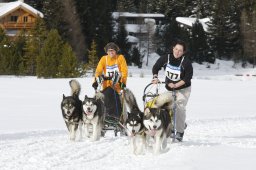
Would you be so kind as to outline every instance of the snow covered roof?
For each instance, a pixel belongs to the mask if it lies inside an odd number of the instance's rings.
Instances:
[[[3,4],[1,4],[0,9],[0,18],[7,15],[12,12],[20,8],[24,9],[25,10],[29,11],[33,14],[37,16],[38,15],[42,18],[43,18],[43,14],[39,11],[27,4],[23,2],[19,1],[14,1],[16,2],[11,2]]]
[[[129,35],[127,36],[128,42],[133,43],[138,43],[139,41],[139,39],[138,38],[134,36]]]
[[[178,17],[177,16],[176,21],[182,24],[187,25],[187,26],[192,27],[192,26],[196,21],[197,18],[183,17]],[[208,26],[209,25],[205,24],[211,20],[208,18],[202,18],[204,19],[199,19],[199,22],[202,24],[204,31],[208,32]]]
[[[135,17],[139,18],[137,17],[148,18],[162,18],[166,17],[162,14],[156,13],[137,13],[121,12],[113,12],[112,14],[113,18],[118,19],[116,18],[123,17]]]

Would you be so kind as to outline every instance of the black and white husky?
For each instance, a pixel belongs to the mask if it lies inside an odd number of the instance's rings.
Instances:
[[[79,98],[79,95],[81,90],[79,82],[73,79],[73,80],[70,81],[69,84],[71,88],[71,96],[65,96],[63,93],[63,98],[61,104],[62,115],[66,125],[69,132],[70,140],[75,140],[77,131],[78,129],[79,123],[82,117],[82,102]]]
[[[140,110],[137,104],[136,99],[133,93],[128,89],[127,88],[124,92],[124,96],[125,102],[129,110],[127,119],[125,123],[127,133],[130,138],[132,152],[137,155],[139,154],[143,154],[144,153],[145,145],[145,137],[143,121],[143,117],[144,113],[140,111]]]
[[[91,141],[95,141],[100,139],[101,133],[102,130],[104,126],[105,114],[105,108],[103,100],[104,96],[102,93],[98,92],[94,95],[96,96],[92,98],[85,96],[84,100],[82,103],[82,111],[83,109],[82,119],[84,127],[85,136],[91,139]]]
[[[167,147],[167,139],[171,134],[171,126],[172,128],[171,121],[171,117],[169,113],[170,111],[171,100],[164,100],[161,96],[156,99],[155,107],[153,108],[146,107],[144,111],[144,118],[143,123],[146,129],[147,138],[152,137],[153,137],[154,140],[153,149],[154,154],[158,154]]]

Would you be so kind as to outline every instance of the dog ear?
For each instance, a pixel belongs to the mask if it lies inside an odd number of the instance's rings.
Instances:
[[[63,98],[64,100],[65,96],[63,93]]]
[[[146,116],[150,114],[150,110],[147,106],[144,111],[144,115]]]
[[[89,96],[85,95],[84,99],[87,99],[88,97]]]
[[[127,116],[129,117],[131,113],[127,111]]]

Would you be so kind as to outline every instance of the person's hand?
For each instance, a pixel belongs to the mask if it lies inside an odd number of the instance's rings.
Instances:
[[[103,80],[103,77],[101,76],[96,77],[95,79],[98,84],[102,84]]]
[[[173,83],[169,83],[168,85],[171,89],[175,89],[176,87],[177,86]]]
[[[92,85],[92,86],[96,91],[98,87],[98,82],[96,80]]]
[[[153,84],[156,84],[160,82],[157,75],[154,75],[152,81]]]
[[[126,84],[124,83],[120,83],[120,85],[121,89],[125,89],[126,88]]]

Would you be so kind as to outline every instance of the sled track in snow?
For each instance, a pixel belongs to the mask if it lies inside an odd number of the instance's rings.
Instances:
[[[66,130],[47,130],[45,131],[35,131],[19,133],[10,133],[0,134],[0,148],[1,152],[0,157],[0,169],[60,169],[68,167],[72,168],[72,166],[84,168],[90,165],[90,167],[98,164],[98,162],[103,162],[108,168],[113,162],[118,162],[121,156],[126,160],[130,160],[129,158],[135,156],[130,153],[127,137],[114,137],[114,133],[110,131],[107,132],[106,137],[100,139],[100,141],[92,142],[84,139],[73,142],[68,140],[68,135]],[[256,117],[243,117],[241,118],[228,118],[220,119],[198,120],[189,120],[183,143],[168,144],[169,152],[172,153],[193,147],[213,147],[219,145],[225,145],[242,148],[256,148],[256,138],[255,134],[256,128]],[[152,156],[152,154],[146,154],[146,156]],[[143,157],[139,157],[135,159],[143,159]],[[156,158],[152,158],[154,161]]]

